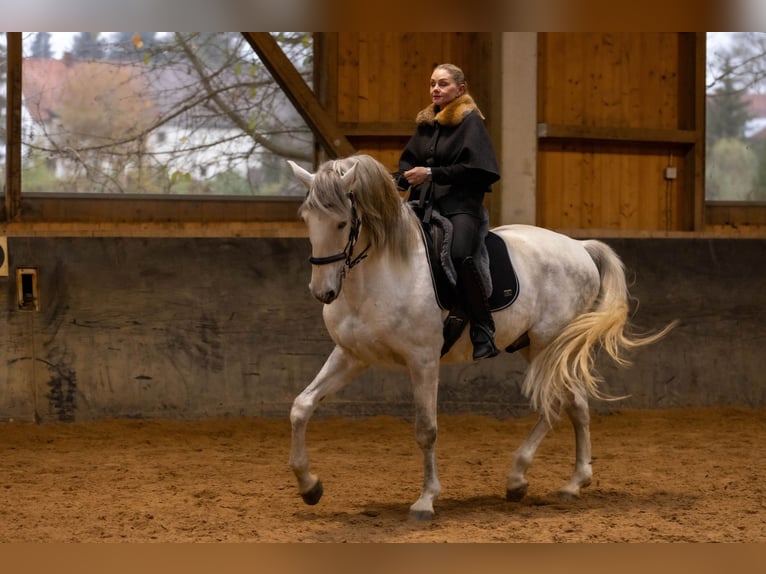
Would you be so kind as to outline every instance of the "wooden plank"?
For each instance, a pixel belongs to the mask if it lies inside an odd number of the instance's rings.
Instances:
[[[641,96],[640,73],[642,58],[640,47],[640,33],[626,33],[620,48],[620,63],[618,71],[620,77],[621,97],[621,108],[622,126],[633,128],[645,128],[641,122]]]
[[[657,60],[660,56],[657,38],[657,33],[641,33],[640,46],[640,51],[642,55],[640,74],[641,93],[640,98],[642,103],[640,113],[640,126],[656,128],[660,126],[660,109],[658,83],[657,78],[659,74],[658,68],[659,64]]]
[[[414,129],[414,122],[402,120],[389,122],[382,121],[362,122],[358,123],[342,122],[338,123],[339,128],[346,136],[353,137],[369,136],[386,137],[390,137],[411,136]]]
[[[333,119],[322,106],[317,98],[278,45],[276,41],[269,32],[242,32],[245,38],[258,55],[261,60],[315,134],[331,157],[338,157],[351,155],[356,151],[338,128]]]
[[[593,200],[599,207],[599,217],[595,219],[593,227],[609,229],[621,229],[620,210],[620,190],[613,184],[614,174],[614,168],[613,164],[614,152],[600,144],[590,142],[583,145],[592,156],[593,176]]]
[[[565,102],[565,87],[563,82],[566,77],[566,68],[562,69],[555,68],[556,63],[565,62],[566,51],[564,42],[567,35],[560,33],[546,33],[541,35],[544,39],[544,48],[545,58],[542,64],[544,71],[545,84],[539,86],[538,93],[540,97],[540,118],[549,124],[554,125],[566,123]]]
[[[577,215],[579,226],[585,228],[597,226],[600,222],[602,204],[600,200],[600,192],[596,187],[596,168],[595,164],[596,156],[588,146],[579,146],[575,149],[571,149],[567,154],[570,158],[565,161],[565,172],[563,185],[567,188],[565,192],[568,198],[568,202],[578,206]]]
[[[537,181],[538,197],[536,203],[536,218],[537,224],[546,227],[553,227],[556,220],[553,216],[555,209],[556,196],[550,191],[552,187],[551,179],[555,177],[554,172],[554,166],[552,161],[555,156],[557,144],[551,144],[539,149],[537,157],[538,169]]]
[[[766,205],[762,203],[755,204],[751,202],[708,202],[705,208],[706,230],[710,227],[731,227],[735,228],[739,226],[763,226],[763,231],[766,231]]]
[[[358,52],[359,48],[358,33],[339,33],[338,65],[336,73],[338,97],[337,120],[348,122],[358,122],[358,100],[357,96],[358,86],[359,62]]]
[[[599,110],[597,125],[602,125],[622,127],[625,123],[622,113],[622,79],[620,74],[619,47],[624,36],[623,34],[607,33],[601,33],[598,39],[599,45],[599,73],[600,79],[598,92],[594,94],[595,98],[595,109]]]
[[[563,118],[567,124],[576,125],[584,125],[586,117],[586,111],[584,89],[585,64],[584,51],[584,39],[582,34],[573,34],[567,37],[564,51],[564,77],[558,88],[561,92],[560,96],[563,100],[561,106]]]
[[[378,68],[377,97],[379,107],[378,118],[383,124],[398,124],[400,116],[399,105],[400,101],[398,95],[401,60],[400,45],[397,33],[378,33],[380,47],[377,64]],[[409,135],[413,129],[409,122],[406,130]]]
[[[641,195],[642,191],[637,183],[639,178],[641,157],[636,157],[634,148],[629,151],[627,150],[620,155],[619,181],[618,184],[620,189],[621,203],[625,206],[625,210],[628,215],[625,220],[626,225],[622,228],[637,229],[641,228],[640,218],[642,206]]]
[[[22,122],[22,36],[20,32],[7,32],[7,95],[6,140],[8,144],[6,148],[5,209],[5,219],[9,221],[17,220],[21,212],[21,156]]]
[[[358,61],[358,74],[357,91],[356,96],[358,100],[358,121],[363,122],[374,121],[378,119],[375,113],[375,102],[377,98],[377,91],[375,88],[375,79],[377,68],[377,63],[374,56],[375,32],[359,32],[358,50],[359,54]]]
[[[692,144],[696,142],[697,134],[695,130],[639,128],[599,126],[566,125],[546,123],[539,123],[538,128],[538,138],[543,139],[605,140],[604,141],[659,143]]]
[[[209,222],[246,221],[293,221],[297,219],[297,210],[304,196],[265,198],[254,197],[242,198],[233,196],[187,197],[182,198],[165,195],[132,197],[127,195],[79,194],[24,194],[22,204],[25,222],[116,222],[159,223],[166,222],[171,225],[186,221]]]
[[[337,77],[338,61],[338,33],[314,33],[314,57],[317,64],[314,71],[314,82],[319,100],[327,112],[337,122],[338,92],[338,83],[333,79]]]
[[[659,69],[660,92],[661,96],[659,112],[661,121],[656,126],[662,128],[677,128],[679,124],[678,117],[678,79],[677,75],[678,61],[678,33],[659,33],[658,37],[660,50]]]
[[[422,108],[420,104],[422,99],[416,89],[420,87],[422,79],[419,64],[414,54],[416,33],[402,33],[400,40],[402,57],[400,69],[399,101],[400,119],[404,121],[410,122],[410,132],[414,131],[415,125],[414,120],[418,111]]]
[[[186,237],[192,238],[205,237],[307,237],[308,233],[305,223],[301,221],[261,222],[179,222],[171,224],[164,222],[39,222],[0,222],[0,234],[10,237]]]

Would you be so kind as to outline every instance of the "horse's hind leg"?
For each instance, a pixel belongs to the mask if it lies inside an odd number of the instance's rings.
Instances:
[[[525,473],[531,463],[538,448],[542,441],[551,429],[551,424],[544,417],[540,416],[529,434],[525,440],[517,449],[514,454],[506,485],[506,498],[510,501],[519,501],[525,496],[528,486],[528,482],[525,477]]]
[[[559,496],[563,498],[579,498],[581,488],[589,486],[592,478],[591,453],[591,444],[589,427],[590,417],[587,399],[580,397],[575,397],[566,407],[566,412],[572,423],[575,434],[576,458],[574,472],[569,482],[559,490]]]
[[[290,465],[297,479],[300,493],[304,501],[308,504],[313,505],[318,503],[323,493],[322,484],[318,477],[310,472],[305,443],[305,435],[308,422],[321,400],[328,395],[337,392],[365,369],[367,365],[353,358],[340,348],[336,346],[313,381],[294,399],[290,415],[292,430],[292,439],[290,457]]]

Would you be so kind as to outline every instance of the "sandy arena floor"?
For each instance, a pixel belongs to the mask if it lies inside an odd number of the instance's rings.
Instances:
[[[554,494],[570,475],[574,458],[573,435],[568,423],[560,423],[543,443],[528,474],[530,485],[527,497],[519,504],[504,500],[505,475],[512,453],[532,426],[533,418],[498,420],[470,415],[441,417],[437,455],[443,490],[433,522],[419,523],[408,520],[408,506],[417,498],[422,478],[419,453],[410,422],[383,416],[364,420],[316,419],[309,424],[308,445],[313,467],[324,483],[325,496],[316,507],[304,506],[287,463],[290,432],[288,420],[124,421],[46,425],[7,423],[0,425],[0,542],[216,542],[601,542],[674,541],[766,542],[766,410],[726,409],[631,411],[592,417],[594,481],[579,501],[560,501]]]

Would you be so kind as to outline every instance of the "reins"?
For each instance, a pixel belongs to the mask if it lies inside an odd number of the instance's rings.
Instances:
[[[351,205],[351,224],[347,243],[342,252],[332,255],[324,257],[317,257],[309,256],[308,261],[313,265],[323,265],[330,264],[345,259],[345,265],[349,270],[362,261],[366,256],[371,244],[368,244],[366,248],[357,256],[353,258],[354,248],[358,239],[360,228],[360,220],[357,214],[354,194],[350,191],[348,195]]]

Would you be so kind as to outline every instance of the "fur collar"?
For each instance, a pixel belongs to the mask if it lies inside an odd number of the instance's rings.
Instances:
[[[417,114],[416,121],[417,125],[433,125],[435,121],[444,126],[455,126],[460,124],[465,116],[473,111],[477,112],[481,119],[485,119],[472,97],[468,94],[464,94],[455,99],[437,113],[436,106],[432,104],[422,110]]]

